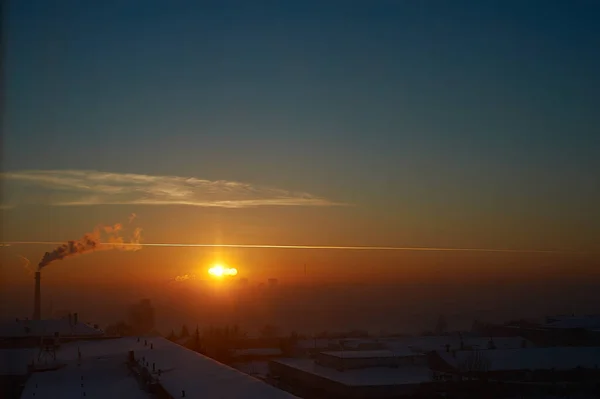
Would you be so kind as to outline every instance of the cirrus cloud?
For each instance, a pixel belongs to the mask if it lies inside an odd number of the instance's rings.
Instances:
[[[113,173],[88,170],[30,170],[1,173],[0,177],[7,183],[21,185],[21,190],[10,191],[14,198],[2,207],[10,207],[24,203],[39,203],[57,206],[78,206],[115,204],[129,205],[182,205],[206,207],[241,208],[263,206],[334,206],[343,204],[302,192],[296,192],[232,181],[218,180],[214,181],[190,177],[145,175],[141,174]],[[46,194],[38,196],[24,193],[23,188],[43,190]]]

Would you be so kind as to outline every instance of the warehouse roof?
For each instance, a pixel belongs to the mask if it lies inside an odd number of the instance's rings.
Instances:
[[[86,396],[113,397],[136,397],[128,393],[135,384],[134,378],[129,378],[134,384],[125,381],[127,374],[125,363],[128,351],[134,351],[135,360],[146,366],[149,371],[156,370],[153,375],[167,392],[174,397],[180,397],[185,390],[186,397],[208,396],[217,398],[289,398],[293,396],[250,376],[202,355],[159,337],[131,337],[105,340],[72,342],[62,345],[57,352],[57,361],[67,365],[59,370],[34,374],[27,384],[25,393],[37,392],[35,399],[42,397],[55,398],[81,397],[82,392],[74,388],[81,388],[81,373],[85,371],[84,381],[89,380],[95,382],[84,383],[89,391]],[[78,366],[79,353],[82,357]],[[109,386],[114,383],[114,390]]]
[[[369,386],[408,385],[419,384],[432,381],[432,370],[425,366],[410,366],[395,368],[386,368],[378,367],[350,370],[339,371],[331,368],[318,365],[312,359],[290,358],[272,360],[271,362],[281,364],[291,368],[315,375],[350,386]]]

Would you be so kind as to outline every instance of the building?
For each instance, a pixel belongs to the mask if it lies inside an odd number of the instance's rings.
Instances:
[[[417,336],[395,337],[365,338],[335,339],[318,338],[301,340],[297,343],[298,349],[306,353],[317,353],[327,350],[389,350],[397,352],[404,352],[409,351],[424,354],[434,351],[456,350],[486,349],[491,345],[498,349],[509,349],[535,346],[531,341],[519,336],[505,337],[489,337],[473,336],[447,335],[445,336]]]
[[[74,313],[68,317],[61,319],[33,320],[25,319],[17,319],[0,324],[0,348],[14,348],[38,346],[41,338],[59,335],[63,342],[73,340],[84,338],[100,338],[104,336],[104,331],[100,329],[97,325],[92,325],[78,321],[78,314]]]
[[[547,318],[546,322],[543,326],[544,328],[553,329],[582,329],[587,330],[600,329],[600,316],[594,315],[585,315],[583,316],[571,316],[551,317]]]
[[[427,366],[427,359],[425,355],[407,351],[405,352],[396,352],[388,350],[378,350],[364,351],[356,350],[354,351],[328,351],[319,353],[316,357],[315,363],[326,367],[337,369],[341,371],[355,369],[362,369],[372,367],[388,367],[395,368],[414,365]]]
[[[600,377],[600,347],[547,347],[539,348],[442,352],[437,352],[433,355],[439,360],[431,363],[434,369],[448,372],[465,377],[467,376],[506,381],[528,381],[532,382],[577,381],[588,377],[592,379]]]
[[[374,351],[331,351],[319,353],[314,360],[309,358],[290,358],[271,360],[269,364],[270,373],[278,383],[280,387],[302,396],[313,397],[342,398],[394,398],[428,392],[428,386],[433,380],[433,372],[427,365],[427,358],[423,355],[412,353],[399,353],[386,350]]]
[[[127,337],[102,340],[70,342],[56,348],[55,357],[41,361],[37,355],[29,349],[12,355],[21,359],[21,364],[29,364],[29,376],[20,398],[78,398],[82,397],[147,398],[215,397],[226,398],[292,398],[292,395],[232,368],[160,337]],[[46,372],[36,372],[43,366]]]

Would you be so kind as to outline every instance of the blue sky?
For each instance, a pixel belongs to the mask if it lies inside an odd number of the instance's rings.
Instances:
[[[497,224],[506,223],[495,245],[506,248],[512,226],[529,225],[527,244],[539,247],[588,247],[598,236],[600,188],[600,25],[600,4],[592,1],[384,1],[176,2],[148,1],[13,1],[7,19],[6,105],[3,132],[3,170],[14,172],[25,170],[85,170],[245,182],[355,205],[353,211],[334,218],[337,224],[352,223],[357,214],[385,231],[394,222],[406,229],[429,229],[422,239],[424,245],[440,243],[439,235],[463,235],[468,246],[483,229],[490,233],[489,245],[493,245]],[[571,241],[567,246],[560,232],[553,238],[533,237],[546,229],[563,229]],[[9,185],[5,197],[17,201],[21,192]],[[474,231],[460,227],[475,223]]]

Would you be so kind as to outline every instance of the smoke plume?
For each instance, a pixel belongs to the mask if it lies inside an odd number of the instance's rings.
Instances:
[[[99,250],[105,250],[114,249],[132,251],[136,251],[142,248],[141,243],[141,228],[135,228],[129,242],[125,242],[124,238],[120,235],[123,228],[122,224],[118,223],[113,225],[96,227],[92,232],[85,234],[80,240],[72,240],[60,245],[51,252],[46,252],[38,265],[38,271],[55,261],[61,260],[66,258]]]

